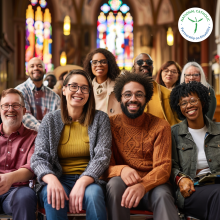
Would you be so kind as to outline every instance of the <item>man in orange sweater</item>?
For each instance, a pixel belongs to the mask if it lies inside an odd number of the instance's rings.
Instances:
[[[107,197],[108,219],[121,220],[130,219],[130,208],[134,208],[153,211],[155,220],[179,220],[178,214],[174,204],[174,199],[172,195],[172,187],[167,183],[169,179],[171,170],[171,129],[169,123],[164,120],[152,115],[148,113],[144,113],[145,106],[153,96],[153,83],[151,78],[144,73],[135,74],[135,73],[126,72],[117,78],[114,89],[115,95],[118,102],[120,102],[123,113],[110,117],[111,127],[113,137],[112,148],[112,155],[110,165],[108,171]]]

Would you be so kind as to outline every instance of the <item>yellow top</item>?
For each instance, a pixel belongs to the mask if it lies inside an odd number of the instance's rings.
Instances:
[[[60,141],[58,147],[58,153],[59,161],[62,167],[63,173],[64,174],[82,174],[87,166],[90,160],[89,143],[88,128],[82,125],[78,122],[74,122],[70,125],[65,125],[61,135]]]
[[[181,122],[178,118],[176,113],[172,111],[172,110],[169,103],[169,99],[171,91],[164,87],[158,84],[154,81],[153,80],[154,92],[152,98],[147,104],[144,111],[160,118],[164,119],[169,122],[170,125],[172,126],[176,124]]]

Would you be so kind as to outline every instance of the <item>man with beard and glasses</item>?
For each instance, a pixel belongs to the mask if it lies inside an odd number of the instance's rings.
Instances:
[[[33,129],[37,131],[40,125],[41,121],[46,114],[52,111],[56,110],[60,108],[60,97],[54,92],[49,88],[43,85],[43,79],[45,72],[44,64],[43,61],[36,57],[33,57],[28,63],[28,72],[29,78],[23,83],[19,85],[15,88],[22,92],[23,96],[24,96],[25,102],[26,113],[23,118],[23,122],[26,127]]]
[[[107,208],[109,220],[126,220],[130,219],[130,209],[135,208],[141,210],[146,210],[153,211],[153,218],[156,220],[164,219],[162,220],[178,220],[179,218],[172,194],[172,188],[168,183],[171,171],[171,129],[169,123],[162,119],[144,112],[145,105],[151,100],[153,93],[153,83],[152,78],[143,73],[136,74],[126,71],[121,75],[116,80],[114,91],[117,101],[121,103],[122,113],[114,116],[110,117],[112,136],[112,154],[110,164],[106,174],[109,181],[107,184]]]
[[[176,124],[180,122],[180,121],[177,116],[175,112],[174,114],[172,110],[170,107],[169,100],[170,94],[170,90],[169,90],[165,87],[160,85],[154,81],[153,82],[153,95],[151,100],[150,100],[146,106],[144,111],[152,114],[167,121],[168,121],[171,126]],[[141,73],[142,72],[152,77],[153,69],[153,61],[150,56],[150,55],[143,53],[141,53],[136,57],[134,62],[133,71],[137,73]]]
[[[31,157],[34,152],[34,142],[37,135],[37,132],[27,128],[23,125],[22,120],[26,110],[24,106],[24,99],[22,94],[20,91],[11,88],[3,91],[0,100],[0,114],[2,119],[2,123],[0,126],[0,145],[1,149],[0,162],[0,213],[4,213],[13,216],[13,220],[35,220],[36,216],[35,214],[37,203],[37,198],[34,190],[28,187],[29,181],[34,178],[34,174],[30,166],[30,161]]]

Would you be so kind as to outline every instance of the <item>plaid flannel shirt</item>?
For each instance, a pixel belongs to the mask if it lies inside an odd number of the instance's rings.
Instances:
[[[25,82],[17,86],[15,89],[21,91],[24,97],[25,103],[26,113],[23,117],[23,124],[27,127],[29,128],[37,131],[40,125],[41,121],[36,119],[37,117],[37,111],[35,101],[34,94],[38,92],[35,86],[35,85],[29,77]],[[45,97],[40,98],[40,103],[41,109],[43,114],[48,113],[52,111],[54,111],[60,108],[60,97],[54,92],[49,88],[42,85],[41,90],[41,91],[45,93]]]

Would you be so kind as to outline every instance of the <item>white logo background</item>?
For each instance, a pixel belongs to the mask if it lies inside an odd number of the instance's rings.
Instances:
[[[187,40],[191,42],[200,42],[206,39],[211,34],[213,27],[213,22],[211,16],[204,10],[200,8],[190,8],[182,13],[179,19],[178,24],[178,28],[181,35]]]

